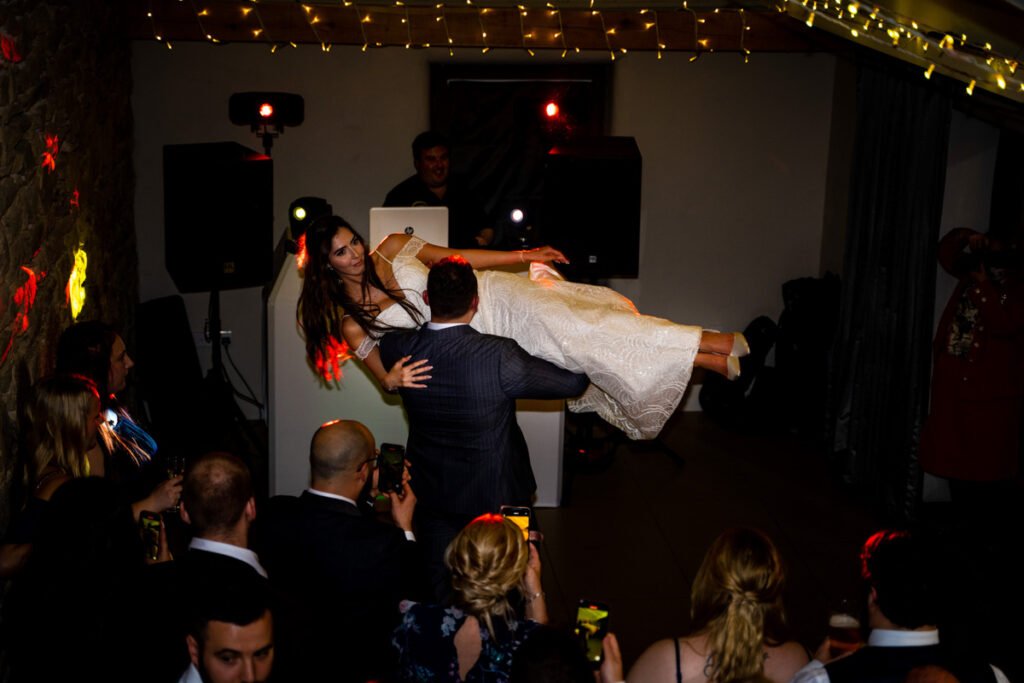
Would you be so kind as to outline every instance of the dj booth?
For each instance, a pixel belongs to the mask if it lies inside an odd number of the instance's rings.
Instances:
[[[270,451],[270,494],[299,494],[309,483],[309,446],[312,435],[321,424],[339,418],[356,420],[366,425],[374,435],[378,444],[385,442],[405,445],[408,433],[408,421],[399,397],[382,391],[373,377],[355,358],[342,364],[342,377],[335,383],[327,383],[311,368],[306,359],[304,342],[296,321],[296,308],[302,281],[294,258],[288,258],[277,275],[267,300],[268,400]],[[517,418],[527,442],[538,488],[535,506],[556,507],[560,504],[564,429],[564,401],[518,401]],[[369,243],[374,246],[390,233],[403,232],[416,235],[434,244],[447,244],[447,209],[436,207],[371,209]]]

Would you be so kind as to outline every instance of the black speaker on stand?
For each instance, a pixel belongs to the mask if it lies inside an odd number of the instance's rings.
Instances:
[[[241,427],[253,445],[257,447],[261,440],[251,433],[247,420],[235,401],[236,396],[250,402],[255,400],[235,390],[223,365],[219,293],[223,290],[262,286],[271,279],[273,264],[273,165],[270,157],[233,142],[165,145],[163,163],[164,179],[165,259],[167,269],[181,293],[209,292],[209,336],[212,350],[211,365],[206,384],[214,404]]]
[[[562,250],[571,262],[562,269],[570,280],[591,281],[610,278],[637,278],[639,270],[639,243],[642,167],[642,159],[634,137],[600,137],[560,143],[548,151],[545,167],[541,223],[542,240]]]

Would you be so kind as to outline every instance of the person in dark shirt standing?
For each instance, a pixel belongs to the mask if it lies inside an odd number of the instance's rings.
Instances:
[[[413,160],[416,173],[397,185],[388,193],[384,201],[384,207],[423,206],[443,206],[449,208],[449,247],[458,249],[487,247],[493,244],[495,235],[489,219],[482,205],[466,187],[450,182],[450,145],[445,137],[435,131],[427,131],[417,135],[412,144]]]

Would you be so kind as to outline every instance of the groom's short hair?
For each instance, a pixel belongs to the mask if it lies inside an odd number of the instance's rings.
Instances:
[[[437,319],[451,319],[459,317],[468,312],[478,292],[476,275],[468,261],[460,255],[454,255],[442,259],[433,265],[429,272],[427,284],[427,291],[432,318]]]

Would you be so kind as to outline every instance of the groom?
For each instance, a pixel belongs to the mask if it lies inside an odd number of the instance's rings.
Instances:
[[[431,321],[419,330],[395,331],[384,336],[380,344],[381,360],[388,369],[403,356],[428,359],[434,370],[424,389],[400,389],[410,424],[406,455],[413,466],[411,483],[418,501],[416,516],[418,537],[428,553],[432,581],[439,598],[448,593],[448,576],[443,564],[444,551],[450,541],[471,520],[484,512],[496,512],[501,505],[530,506],[536,487],[527,447],[515,417],[516,399],[570,398],[580,395],[589,383],[585,375],[573,373],[531,356],[512,339],[482,334],[469,326],[479,304],[476,275],[463,256],[451,256],[436,263],[430,270],[424,299],[431,310]]]

